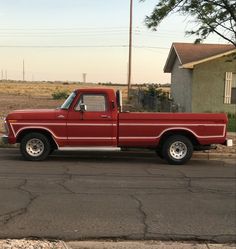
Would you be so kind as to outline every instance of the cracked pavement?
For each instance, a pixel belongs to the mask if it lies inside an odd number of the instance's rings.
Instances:
[[[97,239],[123,239],[186,240],[208,241],[225,243],[236,241],[236,166],[233,160],[218,161],[192,160],[185,166],[170,166],[158,158],[151,152],[92,153],[84,152],[63,153],[55,152],[47,161],[39,162],[31,162],[23,161],[17,149],[0,149],[0,238],[50,238],[66,240]]]

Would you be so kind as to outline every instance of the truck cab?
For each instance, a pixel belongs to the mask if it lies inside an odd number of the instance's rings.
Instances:
[[[117,133],[118,107],[116,101],[116,97],[114,91],[110,89],[105,89],[101,90],[97,89],[84,89],[73,93],[74,99],[68,109],[61,107],[62,111],[66,110],[67,111],[66,115],[63,115],[67,122],[67,146],[77,147],[80,146],[117,146]]]

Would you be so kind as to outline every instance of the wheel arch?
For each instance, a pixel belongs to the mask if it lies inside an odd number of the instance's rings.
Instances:
[[[166,140],[170,137],[174,135],[181,135],[186,137],[190,140],[193,145],[194,146],[198,146],[200,144],[195,134],[189,130],[183,129],[172,129],[165,131],[161,136],[158,145],[158,147],[161,148]]]
[[[39,133],[45,135],[49,140],[52,147],[52,148],[57,149],[58,147],[58,145],[55,140],[51,132],[48,130],[41,128],[26,128],[22,130],[17,134],[16,141],[18,143],[20,143],[24,136],[31,133]]]

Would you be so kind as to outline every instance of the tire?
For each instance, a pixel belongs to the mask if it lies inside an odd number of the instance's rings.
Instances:
[[[184,164],[191,159],[193,151],[193,147],[192,143],[187,137],[180,135],[173,135],[166,140],[162,148],[162,153],[164,158],[169,164],[176,165],[182,165]]]
[[[25,135],[21,141],[20,148],[21,153],[23,157],[27,160],[32,161],[41,161],[46,159],[49,154],[51,150],[51,147],[49,139],[44,135],[40,133],[30,133],[26,135]]]

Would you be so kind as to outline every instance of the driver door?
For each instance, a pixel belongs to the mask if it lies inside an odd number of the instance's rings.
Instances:
[[[82,92],[79,97],[76,103],[72,109],[69,113],[67,126],[68,142],[68,146],[74,147],[101,146],[116,146],[116,120],[113,120],[112,116],[112,110],[107,97],[106,93],[90,93]]]

